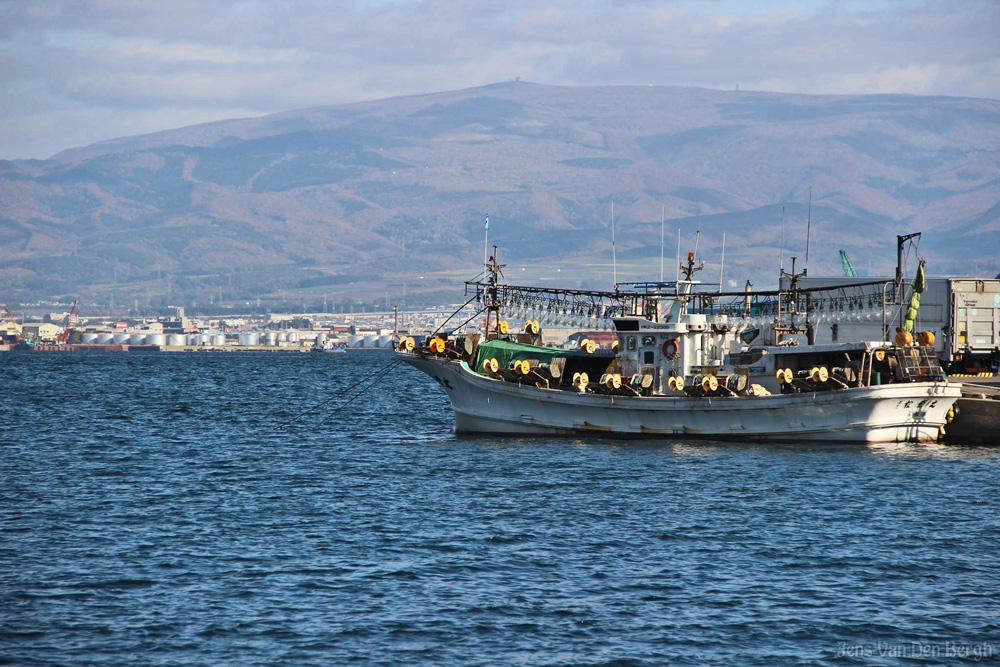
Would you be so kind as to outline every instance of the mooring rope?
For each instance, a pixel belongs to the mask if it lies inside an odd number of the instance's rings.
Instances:
[[[329,420],[338,412],[361,396],[403,362],[397,359],[392,362],[374,371],[364,378],[357,384],[343,388],[332,396],[295,415],[289,420],[278,425],[275,430],[281,430],[305,416],[342,397],[351,390],[357,391],[345,401],[339,405],[313,427],[317,428]],[[435,335],[456,315],[472,302],[479,294],[472,297],[444,321],[431,335]],[[487,309],[485,307],[480,309],[470,317],[455,328],[458,329],[466,325]],[[359,388],[362,383],[368,383]]]
[[[339,391],[329,398],[318,403],[304,411],[297,414],[287,421],[277,426],[275,430],[284,430],[285,427],[293,423],[302,417],[330,403],[339,398],[352,389],[357,385],[346,387]],[[376,375],[382,374],[386,370],[385,366],[377,369],[361,380],[361,382],[365,382]],[[390,369],[401,363],[397,360],[388,365]]]
[[[402,363],[399,359],[382,368],[373,379],[345,402],[335,408],[324,418],[312,427],[314,430],[318,428],[342,409],[364,394],[367,390],[376,384],[392,371],[394,368]]]

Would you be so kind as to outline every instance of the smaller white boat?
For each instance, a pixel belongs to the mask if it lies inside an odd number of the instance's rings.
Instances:
[[[346,346],[342,344],[328,343],[318,347],[313,347],[312,351],[319,353],[344,354],[347,352]]]

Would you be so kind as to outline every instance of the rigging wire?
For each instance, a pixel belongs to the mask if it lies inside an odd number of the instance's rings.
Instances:
[[[474,300],[479,297],[479,292],[477,292],[460,307],[453,312],[431,335],[432,336],[436,335],[452,318],[460,312]],[[483,310],[481,310],[475,314],[477,315]],[[466,323],[472,319],[471,317]],[[461,325],[455,329],[460,328]]]

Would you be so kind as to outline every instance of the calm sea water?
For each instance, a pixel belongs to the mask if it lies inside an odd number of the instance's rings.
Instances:
[[[0,358],[0,663],[78,665],[595,664],[895,664],[910,657],[941,665],[963,660],[1000,663],[1000,450],[930,446],[771,446],[705,442],[455,438],[448,401],[434,382],[406,366],[397,368],[339,411],[332,412],[392,361],[390,355],[358,352],[345,355],[266,354],[8,353]],[[329,402],[284,431],[277,426],[322,400]]]

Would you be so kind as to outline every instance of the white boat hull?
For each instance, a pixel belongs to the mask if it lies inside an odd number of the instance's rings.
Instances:
[[[932,442],[938,441],[950,407],[960,395],[960,386],[943,382],[904,383],[795,394],[780,394],[758,397],[695,397],[679,396],[627,397],[547,389],[485,377],[472,372],[466,363],[404,353],[398,354],[403,360],[437,380],[448,394],[456,414],[455,431],[461,433],[552,435],[595,435],[607,437],[652,437],[661,436],[760,440],[821,441],[869,443]]]

